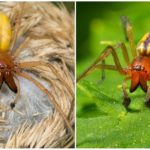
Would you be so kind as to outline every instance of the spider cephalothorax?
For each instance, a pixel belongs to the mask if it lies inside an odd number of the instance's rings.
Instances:
[[[6,82],[9,87],[13,92],[17,93],[17,87],[13,77],[15,70],[16,67],[12,58],[10,54],[6,52],[2,52],[1,54],[0,52],[0,88],[2,85],[4,80]]]
[[[137,58],[133,60],[132,64],[131,79],[131,85],[130,92],[134,92],[139,85],[145,93],[146,91],[147,93],[148,85],[147,87],[147,82],[150,78],[150,63],[147,62],[150,62],[150,58],[146,56],[141,57],[140,55],[138,58],[137,56]]]

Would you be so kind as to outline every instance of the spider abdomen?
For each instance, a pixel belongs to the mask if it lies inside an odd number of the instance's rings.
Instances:
[[[146,33],[140,41],[137,47],[137,51],[139,55],[145,56],[150,55],[150,33]]]
[[[9,18],[4,14],[1,12],[0,13],[0,52],[5,52],[9,50],[9,48],[11,40],[12,34],[12,30]]]

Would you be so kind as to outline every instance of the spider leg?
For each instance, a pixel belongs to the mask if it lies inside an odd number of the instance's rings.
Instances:
[[[127,49],[124,43],[122,42],[121,42],[116,45],[116,49],[115,50],[118,48],[121,48],[124,60],[127,66],[128,65],[129,65],[130,60],[129,62],[129,57]],[[109,66],[105,68],[100,68],[98,69],[102,69],[102,73],[100,82],[104,80],[105,78],[105,69],[109,69]],[[102,63],[102,65],[105,65],[105,60],[103,60]],[[113,71],[113,68],[112,69]]]
[[[122,69],[121,65],[119,61],[119,59],[115,50],[116,49],[111,46],[107,46],[97,59],[80,75],[77,79],[77,83],[79,81],[86,76],[94,69],[95,69],[95,68],[98,64],[99,63],[103,61],[104,59],[105,61],[105,58],[111,54],[112,54],[115,64],[115,68],[117,68],[117,69],[121,74],[123,70]],[[111,69],[108,67],[105,66],[107,65],[101,65],[106,67],[103,68],[103,67],[100,69]],[[100,68],[100,65],[99,66]]]
[[[126,77],[128,78],[125,78],[122,84],[123,96],[123,103],[122,103],[127,110],[129,105],[131,101],[131,100],[128,95],[126,89],[126,81],[130,79],[130,77]]]
[[[145,105],[150,108],[150,87],[148,87],[148,88],[145,100]]]
[[[127,17],[123,16],[122,15],[121,20],[124,30],[126,38],[129,42],[132,53],[132,57],[135,58],[137,56],[135,48],[134,38],[132,28],[132,26]]]
[[[11,109],[13,109],[15,106],[20,96],[20,84],[19,80],[15,75],[15,77],[17,81],[17,94],[15,98],[10,104]]]
[[[98,65],[94,65],[96,66],[90,70],[86,75],[87,76],[88,75],[93,71],[97,69],[106,70],[106,69],[109,70],[118,71],[117,67],[114,65],[100,64],[96,64]],[[105,78],[104,74],[105,75],[106,74],[102,73],[102,77],[103,75],[102,80],[106,79]]]
[[[30,81],[36,85],[42,92],[43,90],[43,94],[44,92],[49,98],[49,100],[52,100],[53,104],[56,109],[60,114],[63,118],[71,133],[74,138],[74,131],[72,127],[67,119],[66,115],[65,114],[62,110],[58,103],[57,102],[55,98],[42,84],[28,75],[28,74],[17,71],[16,70],[16,74]]]
[[[124,43],[123,42],[119,42],[121,43],[118,43],[117,47],[119,48],[119,46],[122,50],[123,57],[126,64],[127,65],[129,65],[130,62],[128,52],[126,47]]]
[[[102,69],[101,80],[104,80],[105,78],[105,69]],[[102,63],[102,65],[105,65],[105,60],[103,60]]]
[[[71,137],[67,137],[69,136],[65,137],[67,139],[64,139],[64,140],[66,144],[65,143],[66,147],[65,145],[66,149],[67,147],[72,145],[74,143],[74,139]],[[52,87],[54,87],[54,90],[56,86],[61,92],[61,88],[55,84],[55,82],[51,80],[47,77],[43,75],[40,75],[41,77],[45,79],[52,84]],[[69,116],[68,119],[69,119],[70,116],[71,118],[71,113],[74,112],[74,106],[73,108],[74,104],[75,103],[71,103],[70,113],[69,111],[68,116]],[[33,68],[31,69],[36,71],[36,68]],[[71,121],[69,122],[72,124],[73,124]],[[56,89],[55,92],[56,93],[57,93]],[[39,69],[38,68],[38,70],[39,70]],[[72,102],[73,102],[73,101],[72,100]],[[62,140],[62,139],[61,138],[61,140]]]
[[[51,70],[58,78],[63,84],[67,89],[71,95],[73,99],[72,98],[71,106],[71,110],[70,110],[71,112],[73,107],[74,109],[74,93],[68,84],[62,77],[58,72],[54,66],[52,64],[44,62],[38,61],[33,61],[29,62],[23,62],[17,65],[19,65],[19,68],[25,69],[26,68],[38,66],[45,66],[51,69]]]
[[[19,100],[20,94],[20,83],[18,78],[16,77],[18,76],[14,76],[17,81],[17,94],[14,100],[12,100],[12,102],[10,104],[10,108],[7,110],[12,110],[17,113],[23,116],[24,116],[24,114],[18,110],[14,108],[16,107],[15,106],[18,100]]]
[[[105,69],[107,68],[101,68],[101,79],[96,83],[101,84],[104,79],[105,81],[106,76],[105,75]],[[102,65],[100,66],[104,66],[105,65],[105,61],[104,59],[101,63]],[[95,67],[96,67],[96,66],[95,65]],[[99,67],[99,69],[100,69],[100,68]]]
[[[74,100],[74,96],[71,102],[70,112],[68,114],[68,119],[71,117],[72,113],[73,111],[74,113],[74,105],[75,101]],[[54,87],[54,90],[56,85],[55,82],[50,79],[47,77],[41,74],[40,73],[40,77],[44,78],[45,79],[49,82],[51,82],[49,83],[53,86],[51,87]],[[34,70],[37,71],[35,67],[33,67],[32,70],[33,72]],[[58,87],[57,88],[61,91],[61,87],[56,86]],[[55,93],[58,93],[56,91],[55,89]],[[42,71],[41,68],[40,70]],[[39,70],[39,69],[38,68],[38,70]]]
[[[21,22],[22,14],[23,16],[24,6],[24,2],[19,4],[20,6],[21,4],[21,10],[17,12],[19,12],[17,16],[17,20],[14,31],[14,35],[12,40],[10,48],[10,52],[12,52],[16,43],[19,31],[20,31]]]
[[[66,84],[66,80],[65,82],[64,80],[55,67],[51,64],[46,62],[36,61],[31,61],[29,62],[22,62],[18,64],[18,67],[22,69],[33,67],[40,66],[45,66],[49,68],[50,70],[51,68],[51,70],[58,78],[68,90],[72,96],[73,97],[74,97],[74,93],[67,83]]]
[[[51,69],[52,71],[64,85],[67,89],[71,95],[73,99],[72,99],[70,112],[69,115],[70,113],[69,117],[71,115],[71,111],[74,110],[71,108],[74,108],[74,102],[75,104],[74,99],[74,93],[68,84],[67,82],[66,84],[66,82],[58,72],[54,66],[48,63],[39,61],[34,61],[30,62],[23,62],[19,64],[19,68],[25,69],[26,68],[38,66],[45,66]]]

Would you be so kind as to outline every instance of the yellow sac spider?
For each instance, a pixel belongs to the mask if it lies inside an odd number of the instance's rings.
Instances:
[[[13,33],[12,30],[10,20],[4,13],[0,12],[0,87],[2,86],[3,82],[7,82],[6,83],[11,90],[15,93],[17,93],[17,95],[13,102],[10,103],[10,106],[12,110],[15,106],[15,105],[20,93],[20,89],[19,81],[17,77],[18,76],[20,76],[29,80],[32,82],[47,95],[49,99],[51,99],[54,106],[59,113],[60,113],[69,129],[73,137],[74,133],[74,132],[66,116],[62,110],[52,94],[39,82],[27,74],[23,72],[24,69],[37,66],[45,66],[49,68],[59,79],[64,85],[68,89],[70,89],[68,85],[59,74],[53,65],[50,64],[46,62],[37,61],[23,62],[17,62],[15,58],[18,56],[17,49],[14,51],[11,50],[15,48],[14,47],[17,37],[17,30],[15,30],[14,34],[11,33]],[[18,16],[18,20],[16,25],[16,29],[19,26],[19,22],[21,21],[21,12]],[[15,82],[14,77],[15,77],[18,82],[18,87],[17,84]],[[72,94],[73,96],[73,91]]]

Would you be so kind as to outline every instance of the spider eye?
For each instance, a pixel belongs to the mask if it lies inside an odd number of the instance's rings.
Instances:
[[[1,36],[0,41],[0,52],[5,52],[9,50],[10,42],[11,42],[12,32],[10,21],[9,19],[4,13],[0,12],[0,32],[1,30],[0,34],[0,38]]]
[[[0,69],[4,69],[4,66],[1,66]]]
[[[6,67],[2,64],[0,64],[0,69],[4,69]]]

